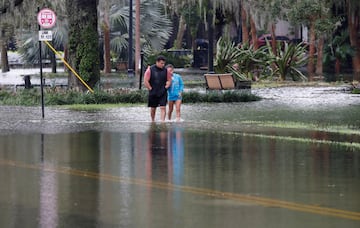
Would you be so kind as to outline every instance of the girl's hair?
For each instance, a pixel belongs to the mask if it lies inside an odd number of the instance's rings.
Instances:
[[[172,64],[168,64],[167,63],[166,68],[170,68],[174,69],[174,66]]]

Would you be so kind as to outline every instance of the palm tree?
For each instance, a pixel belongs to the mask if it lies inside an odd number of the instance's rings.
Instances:
[[[143,50],[148,53],[152,50],[161,50],[164,46],[169,38],[171,34],[172,28],[172,24],[165,14],[164,9],[162,5],[154,5],[154,2],[151,0],[144,0],[140,7],[140,19],[141,23],[140,27],[141,35],[141,45]],[[125,58],[127,49],[128,41],[128,34],[129,10],[128,6],[113,5],[110,10],[111,39],[111,46],[112,50],[120,56]]]

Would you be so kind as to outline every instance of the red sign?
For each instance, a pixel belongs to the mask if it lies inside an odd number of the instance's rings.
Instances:
[[[45,8],[41,10],[40,11],[37,16],[38,24],[43,28],[52,28],[55,24],[56,20],[56,16],[54,12],[54,11],[50,10],[52,9]]]

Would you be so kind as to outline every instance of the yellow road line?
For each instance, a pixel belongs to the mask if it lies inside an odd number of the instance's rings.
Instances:
[[[174,185],[170,183],[154,181],[150,181],[142,179],[122,177],[108,174],[101,174],[93,172],[74,169],[63,167],[53,167],[29,164],[21,162],[8,160],[0,160],[0,165],[11,166],[21,168],[45,171],[69,175],[108,181],[122,183],[144,186],[152,188],[163,189],[171,191],[178,191],[217,198],[222,198],[241,202],[245,202],[270,207],[277,207],[292,210],[335,217],[352,220],[360,220],[360,212],[350,211],[313,205],[297,203],[262,197],[228,192],[224,192],[208,189],[188,186]]]
[[[47,41],[44,41],[49,48],[57,55],[58,55],[63,62],[68,68],[68,69],[72,71],[72,72],[80,81],[90,92],[94,93],[93,89],[91,89],[91,88],[78,74],[67,62],[62,56],[59,52],[57,52],[55,48]]]

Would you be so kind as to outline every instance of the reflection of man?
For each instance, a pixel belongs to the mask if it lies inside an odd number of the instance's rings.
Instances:
[[[149,90],[148,103],[148,107],[150,107],[150,113],[152,122],[155,120],[156,108],[160,105],[161,115],[161,121],[165,121],[166,112],[167,96],[167,90],[171,84],[171,75],[165,67],[165,58],[162,56],[158,56],[155,64],[147,68],[144,77],[144,81],[145,87]]]
[[[156,123],[152,123],[148,133],[148,149],[147,154],[148,154],[146,166],[147,173],[150,179],[166,178],[166,182],[167,180],[169,171],[168,162],[168,129],[165,124],[157,125]]]

